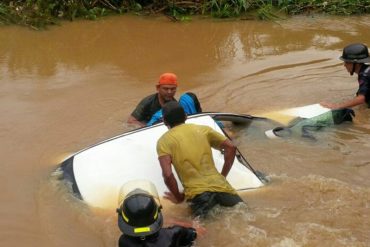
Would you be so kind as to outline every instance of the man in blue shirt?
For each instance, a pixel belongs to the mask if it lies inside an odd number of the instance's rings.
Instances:
[[[189,92],[182,94],[179,100],[179,104],[183,107],[184,110],[187,115],[193,115],[191,114],[201,113],[202,111],[199,100],[195,94],[190,92]],[[163,121],[163,116],[162,109],[159,110],[159,111],[154,114],[150,120],[146,125],[149,126]]]

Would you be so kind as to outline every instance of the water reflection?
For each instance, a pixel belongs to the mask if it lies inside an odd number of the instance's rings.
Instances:
[[[83,71],[96,66],[114,66],[133,77],[138,75],[131,73],[139,68],[150,68],[153,64],[174,70],[190,70],[188,63],[184,64],[183,60],[196,62],[199,71],[209,71],[212,67],[235,62],[243,62],[262,58],[266,56],[277,55],[298,50],[303,50],[311,48],[340,49],[344,44],[343,40],[350,40],[353,33],[343,32],[343,25],[336,27],[339,22],[335,19],[326,21],[325,25],[317,25],[317,22],[311,23],[308,19],[273,24],[266,22],[254,22],[250,21],[230,23],[210,20],[200,23],[195,21],[190,23],[171,23],[164,20],[159,20],[155,22],[145,19],[140,19],[128,17],[111,18],[96,22],[85,22],[87,28],[76,23],[65,23],[60,27],[53,27],[47,31],[37,32],[16,28],[0,33],[0,42],[1,65],[7,69],[11,75],[28,74],[35,74],[45,77],[56,75],[59,66],[71,66]],[[350,18],[347,24],[358,33],[364,33],[367,27],[366,19],[362,18],[364,25],[358,25],[354,29]],[[306,32],[310,28],[316,28],[315,32]]]

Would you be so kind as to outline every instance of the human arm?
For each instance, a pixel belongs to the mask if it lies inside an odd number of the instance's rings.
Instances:
[[[224,163],[223,167],[221,171],[221,174],[225,177],[227,176],[233,164],[236,154],[236,148],[230,139],[229,139],[223,135],[209,127],[206,127],[205,129],[207,133],[207,137],[209,142],[211,146],[212,147],[219,150],[223,150],[224,156]]]
[[[158,157],[162,171],[162,176],[166,185],[170,192],[171,193],[166,192],[164,197],[169,200],[176,204],[180,203],[185,200],[183,199],[185,198],[184,193],[183,193],[179,191],[177,182],[174,175],[172,171],[172,160],[170,155],[166,155]]]
[[[160,110],[156,112],[146,124],[146,126],[150,126],[154,124],[159,123],[161,120],[162,122],[163,116],[162,109],[160,109]]]
[[[162,236],[167,235],[166,237],[169,241],[168,246],[189,247],[194,246],[194,241],[197,237],[197,230],[192,227],[185,227],[178,225],[173,225],[173,226],[166,228],[162,228]]]
[[[234,162],[234,161],[236,154],[236,148],[232,142],[228,139],[226,139],[222,144],[221,142],[220,148],[224,150],[224,163],[221,173],[225,178],[227,176]]]
[[[189,221],[185,221],[176,219],[170,219],[166,222],[170,225],[176,225],[181,226],[187,228],[194,228],[196,231],[198,236],[202,236],[202,237],[207,233],[207,229],[199,224],[200,223],[194,220],[190,222]]]
[[[127,121],[128,124],[134,124],[139,126],[142,127],[146,126],[146,124],[142,122],[141,122],[134,117],[135,116],[130,115]]]
[[[320,103],[321,105],[330,109],[336,109],[351,108],[355,106],[360,105],[364,103],[365,103],[365,95],[359,94],[356,97],[347,101],[345,101],[341,103],[336,104],[334,103],[328,103],[324,102]]]
[[[141,127],[145,126],[146,124],[150,119],[153,113],[152,110],[151,112],[152,107],[156,105],[156,94],[154,94],[148,96],[141,100],[130,115],[127,122],[130,124],[135,124],[140,126]]]

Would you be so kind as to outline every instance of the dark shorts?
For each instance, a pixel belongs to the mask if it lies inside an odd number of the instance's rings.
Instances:
[[[205,192],[196,196],[192,199],[189,201],[193,216],[197,217],[195,216],[205,217],[208,213],[214,206],[219,205],[227,207],[231,207],[243,201],[238,195],[234,194],[227,193],[221,192]]]

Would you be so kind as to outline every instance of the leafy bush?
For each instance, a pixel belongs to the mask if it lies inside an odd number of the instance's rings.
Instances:
[[[162,13],[174,20],[189,20],[191,15],[210,15],[217,18],[241,17],[248,14],[254,13],[256,18],[263,20],[268,20],[279,18],[276,13],[283,12],[289,15],[294,15],[306,13],[325,13],[335,15],[344,15],[365,14],[370,12],[370,0],[330,0],[326,1],[320,0],[272,0],[268,1],[264,0],[61,0],[57,1],[53,0],[2,0],[0,3],[0,24],[16,24],[29,26],[36,29],[44,28],[49,25],[58,23],[58,20],[73,20],[77,18],[82,18],[94,20],[105,15],[120,14],[127,12],[135,12],[141,14],[153,14]]]

